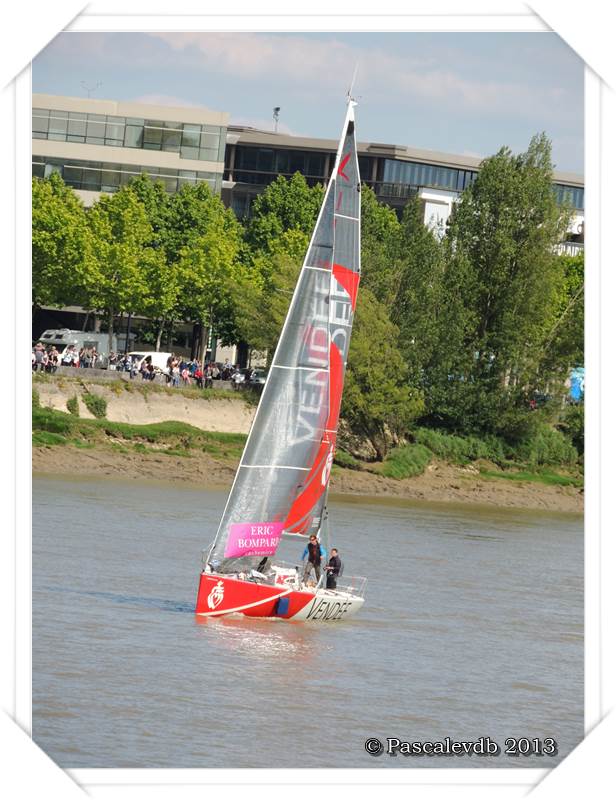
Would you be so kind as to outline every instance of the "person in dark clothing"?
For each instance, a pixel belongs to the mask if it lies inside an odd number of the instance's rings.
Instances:
[[[337,577],[340,573],[342,564],[336,548],[332,548],[328,564],[325,568],[327,575],[326,589],[336,589],[337,583]]]
[[[302,561],[307,559],[303,574],[303,582],[306,583],[313,568],[314,570],[317,583],[319,582],[321,574],[321,563],[326,557],[326,553],[322,546],[318,541],[316,535],[312,534],[302,556]]]

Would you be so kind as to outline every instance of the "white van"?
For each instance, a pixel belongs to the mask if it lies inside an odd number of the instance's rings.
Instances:
[[[151,357],[151,362],[156,370],[166,374],[168,373],[167,360],[174,354],[166,352],[146,351],[133,351],[128,354],[133,360],[133,364],[136,358],[137,360],[137,369],[140,370],[142,362],[148,357]]]
[[[95,348],[99,356],[99,360],[96,366],[107,368],[109,352],[109,334],[102,332],[86,332],[65,328],[63,329],[48,329],[37,339],[47,347],[54,344],[58,351],[60,363],[63,355],[71,344],[78,353],[83,348],[90,349]],[[126,338],[125,333],[112,336],[112,350],[116,352],[122,352]],[[134,342],[135,334],[129,334],[129,341]]]

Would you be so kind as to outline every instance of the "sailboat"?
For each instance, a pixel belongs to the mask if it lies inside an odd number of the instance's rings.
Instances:
[[[362,608],[365,579],[343,577],[328,584],[323,573],[318,581],[305,580],[301,568],[274,560],[282,538],[318,536],[319,541],[326,536],[328,486],[335,451],[343,384],[360,276],[360,214],[361,192],[355,134],[354,101],[349,94],[345,119],[333,169],[260,400],[215,539],[208,551],[204,551],[195,614],[213,618],[231,614],[298,621],[342,621]]]

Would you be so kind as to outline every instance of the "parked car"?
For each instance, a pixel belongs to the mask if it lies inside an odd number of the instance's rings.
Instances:
[[[268,370],[262,368],[253,368],[248,371],[249,375],[247,376],[246,381],[247,385],[254,387],[260,387],[264,386],[267,379]]]
[[[168,373],[167,362],[172,355],[172,353],[151,351],[134,351],[129,353],[133,360],[137,359],[137,369],[140,370],[141,365],[145,358],[150,357],[156,372],[160,372],[164,374]]]

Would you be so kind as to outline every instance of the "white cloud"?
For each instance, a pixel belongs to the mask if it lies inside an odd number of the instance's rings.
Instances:
[[[446,103],[453,107],[473,111],[531,115],[549,105],[556,112],[566,104],[567,89],[543,87],[537,85],[468,77],[440,66],[436,58],[414,58],[388,52],[384,47],[359,47],[334,38],[326,39],[297,34],[282,35],[243,33],[179,33],[153,32],[147,35],[167,43],[176,55],[189,59],[193,67],[206,67],[211,70],[241,78],[247,82],[286,78],[296,92],[310,92],[312,87],[320,93],[343,95],[351,79],[355,65],[360,65],[356,91],[370,102],[377,102],[383,97],[389,98],[404,91],[406,104],[414,97],[435,104]]]

